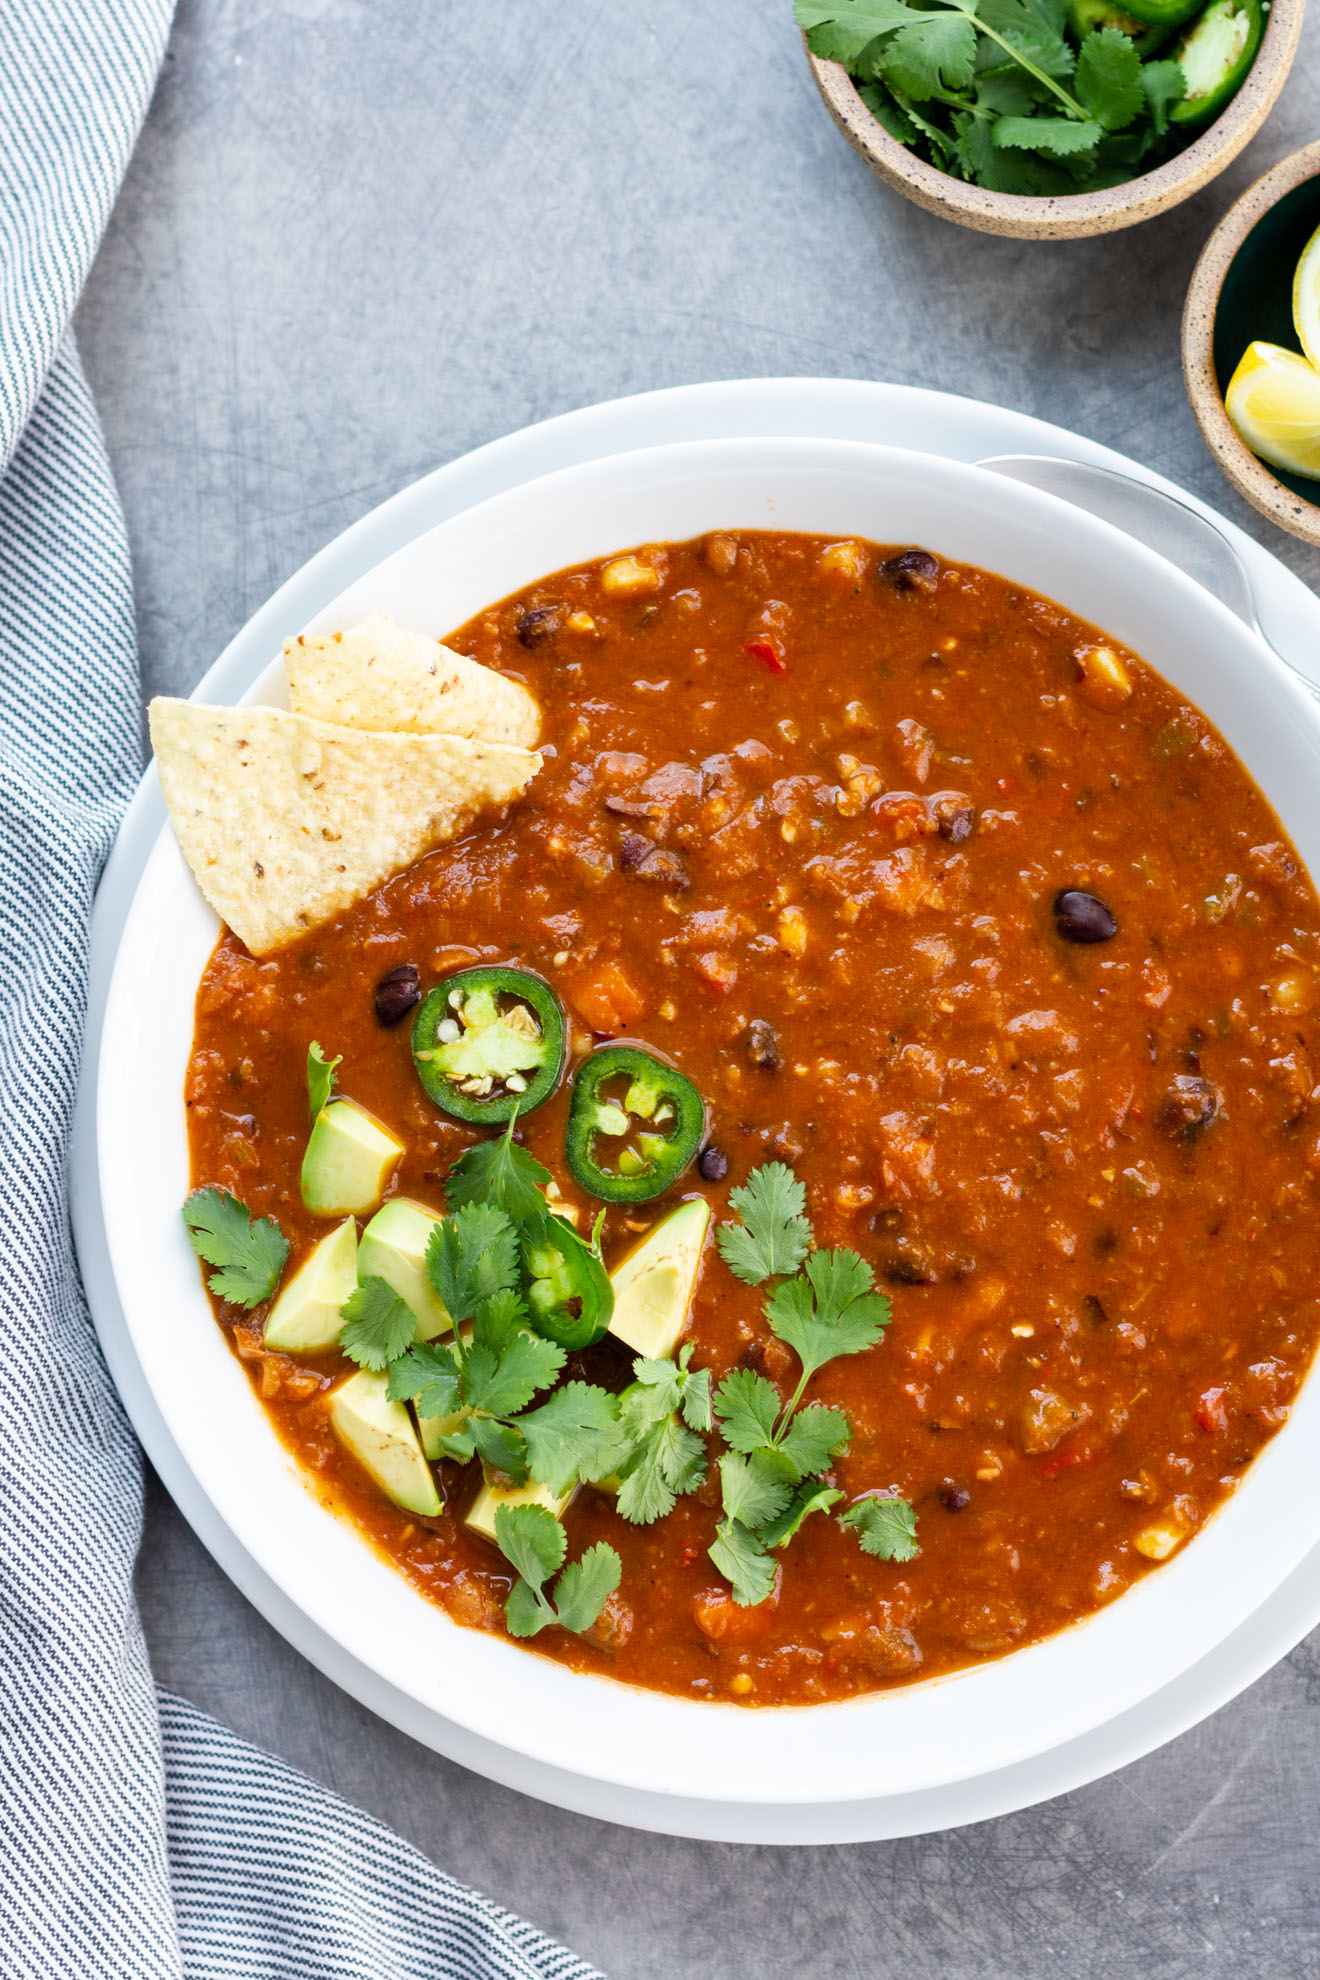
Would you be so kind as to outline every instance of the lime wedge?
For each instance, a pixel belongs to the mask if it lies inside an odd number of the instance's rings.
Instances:
[[[1293,314],[1296,331],[1304,352],[1313,365],[1320,366],[1320,227],[1312,235],[1298,262],[1294,278],[1293,295]]]
[[[1249,346],[1232,377],[1224,400],[1228,417],[1247,448],[1272,465],[1304,477],[1320,479],[1320,371],[1301,355],[1271,343],[1256,341]]]

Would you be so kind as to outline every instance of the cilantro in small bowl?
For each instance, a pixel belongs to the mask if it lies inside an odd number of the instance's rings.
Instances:
[[[1291,62],[1300,25],[1299,0],[1110,0],[795,0],[795,17],[804,34],[823,95],[845,133],[879,173],[920,203],[987,232],[1058,236],[1106,231],[1168,208],[1223,168],[1265,119]]]

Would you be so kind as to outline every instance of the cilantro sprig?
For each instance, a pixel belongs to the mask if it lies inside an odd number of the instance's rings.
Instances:
[[[833,1360],[868,1351],[878,1343],[891,1318],[890,1300],[875,1290],[873,1270],[850,1249],[813,1250],[802,1185],[782,1163],[757,1168],[729,1199],[743,1221],[719,1227],[716,1240],[729,1268],[752,1285],[777,1279],[763,1306],[770,1329],[797,1357],[800,1375],[786,1403],[769,1377],[750,1369],[731,1370],[715,1392],[712,1407],[729,1450],[718,1460],[723,1513],[709,1556],[731,1585],[735,1602],[748,1607],[766,1600],[774,1589],[776,1553],[790,1543],[813,1512],[830,1511],[845,1494],[822,1480],[852,1439],[846,1412],[819,1403],[803,1405],[811,1379]],[[840,1525],[856,1533],[863,1548],[891,1559],[910,1559],[916,1550],[915,1517],[906,1502],[889,1498],[883,1515],[867,1510],[879,1503],[868,1496],[840,1517]]]
[[[335,1091],[337,1069],[343,1057],[327,1058],[318,1042],[313,1041],[309,1047],[306,1070],[309,1113],[313,1123]]]
[[[602,1541],[588,1548],[577,1562],[565,1567],[566,1537],[562,1524],[541,1506],[499,1506],[494,1517],[497,1545],[518,1574],[506,1604],[506,1622],[511,1634],[525,1639],[552,1623],[578,1634],[591,1627],[620,1583],[621,1565],[617,1552]],[[557,1575],[551,1596],[546,1586],[552,1575]]]
[[[905,0],[795,0],[795,17],[815,55],[841,62],[858,83],[863,101],[890,134],[954,177],[1010,194],[1051,195],[1090,191],[1124,182],[1158,162],[1170,149],[1169,111],[1186,92],[1186,78],[1177,59],[1145,60],[1131,36],[1101,16],[1100,26],[1082,28],[1065,0],[937,0],[927,6]],[[1115,5],[1115,22],[1127,22]]]
[[[213,1294],[229,1303],[249,1310],[268,1300],[274,1292],[287,1261],[289,1246],[276,1220],[270,1217],[255,1219],[232,1193],[212,1185],[192,1191],[183,1205],[183,1217],[193,1248],[204,1262],[217,1268],[206,1281]]]

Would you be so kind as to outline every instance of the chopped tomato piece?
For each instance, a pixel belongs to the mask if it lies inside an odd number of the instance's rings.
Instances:
[[[1227,1425],[1227,1414],[1223,1398],[1225,1393],[1224,1387],[1212,1387],[1203,1393],[1199,1400],[1196,1412],[1197,1421],[1202,1430],[1211,1435],[1224,1430]]]
[[[710,1588],[697,1595],[692,1606],[693,1618],[700,1630],[713,1642],[746,1643],[764,1634],[772,1621],[777,1604],[779,1579],[777,1574],[774,1589],[770,1597],[763,1603],[752,1606],[741,1606],[735,1603],[731,1594],[722,1589]]]
[[[612,960],[601,964],[592,977],[580,980],[569,991],[570,1001],[592,1030],[598,1033],[619,1034],[641,1016],[646,1007],[645,999],[620,964]]]
[[[761,636],[746,643],[744,650],[774,674],[781,675],[789,671],[780,642],[771,636]]]
[[[736,984],[738,972],[737,965],[733,958],[724,952],[707,952],[696,956],[692,960],[692,966],[706,987],[718,996],[725,995]]]
[[[1065,1471],[1094,1461],[1101,1453],[1101,1446],[1097,1440],[1080,1432],[1074,1432],[1034,1467],[1040,1476],[1051,1479]]]

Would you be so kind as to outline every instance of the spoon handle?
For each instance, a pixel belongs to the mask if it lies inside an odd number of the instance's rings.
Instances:
[[[1197,511],[1166,492],[1108,468],[1049,456],[1009,455],[983,459],[978,465],[1067,500],[1110,522],[1163,555],[1241,618],[1314,693],[1320,693],[1320,682],[1298,666],[1268,640],[1258,618],[1249,576],[1239,555],[1222,531]]]

